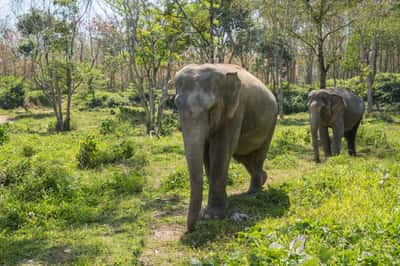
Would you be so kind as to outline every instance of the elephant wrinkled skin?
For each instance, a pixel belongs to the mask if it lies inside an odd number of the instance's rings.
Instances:
[[[209,181],[208,206],[203,214],[208,217],[217,218],[224,218],[227,205],[226,182],[229,163],[232,156],[246,167],[251,176],[250,193],[261,189],[267,178],[267,174],[263,169],[263,165],[272,137],[275,128],[277,116],[277,104],[274,96],[258,79],[239,66],[226,64],[206,64],[202,65],[189,65],[180,70],[175,76],[174,81],[177,94],[175,100],[178,108],[184,143],[186,158],[190,176],[190,203],[187,221],[188,230],[192,231],[199,216],[202,202],[203,164]]]
[[[343,136],[346,138],[348,146],[349,155],[356,156],[355,140],[356,134],[364,112],[364,103],[360,97],[343,89],[336,89],[330,90],[322,89],[320,90],[315,90],[310,92],[308,98],[308,104],[310,115],[310,122],[313,148],[314,152],[314,161],[320,162],[319,152],[318,135],[319,134],[321,143],[326,157],[339,154],[341,149],[341,140]],[[333,136],[332,141],[329,136],[328,128],[332,128],[333,132]]]

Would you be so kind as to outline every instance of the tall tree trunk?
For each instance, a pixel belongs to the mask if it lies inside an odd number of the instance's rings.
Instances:
[[[323,48],[323,43],[321,39],[321,43],[318,46],[318,59],[319,65],[320,83],[320,89],[326,89],[326,85],[327,69],[325,65],[324,55]]]
[[[370,49],[369,62],[370,69],[368,77],[367,85],[368,89],[367,95],[368,107],[367,109],[368,113],[372,112],[373,108],[373,85],[374,83],[377,70],[377,42],[376,44],[377,40],[376,32],[374,32],[372,37]]]
[[[305,83],[308,84],[312,84],[313,80],[313,60],[314,56],[312,52],[313,51],[309,51],[306,62],[307,62],[306,68],[306,72]]]
[[[209,20],[210,26],[209,35],[210,33],[210,63],[214,63],[214,48],[215,50],[214,43],[214,0],[209,0],[210,2]]]

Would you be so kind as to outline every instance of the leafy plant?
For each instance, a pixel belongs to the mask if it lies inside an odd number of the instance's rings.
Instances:
[[[109,119],[104,119],[106,120],[102,120],[100,124],[100,133],[104,135],[112,133],[114,130],[114,125],[115,127],[113,120]]]
[[[9,138],[7,127],[8,126],[2,125],[0,123],[0,146],[4,144]]]
[[[11,76],[7,76],[5,77],[1,77],[0,80],[0,108],[7,109],[12,109],[23,105],[25,96],[25,90],[24,85],[22,81],[22,79]]]
[[[99,155],[99,151],[97,147],[97,143],[94,136],[90,135],[85,140],[80,143],[80,146],[79,151],[77,155],[78,165],[79,168],[84,169],[90,168],[94,168],[100,165]]]

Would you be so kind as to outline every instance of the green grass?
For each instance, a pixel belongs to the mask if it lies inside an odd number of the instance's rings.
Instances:
[[[67,133],[53,133],[47,129],[54,119],[48,109],[34,109],[29,114],[20,110],[0,112],[16,119],[7,126],[8,138],[0,148],[0,265],[38,264],[53,265],[189,265],[321,265],[398,265],[400,261],[400,116],[395,114],[375,115],[367,117],[361,124],[358,141],[359,158],[347,157],[345,146],[341,155],[327,160],[320,164],[313,163],[307,117],[304,113],[291,115],[279,121],[265,166],[269,176],[268,183],[262,192],[252,195],[243,194],[249,184],[249,177],[242,165],[231,161],[227,188],[230,202],[228,214],[238,212],[248,214],[249,219],[237,222],[229,218],[221,220],[199,220],[196,232],[184,234],[189,195],[189,185],[181,135],[178,129],[159,139],[146,136],[143,124],[139,119],[121,119],[118,109],[102,108],[90,110],[76,106],[73,115],[74,130]],[[105,156],[95,167],[87,168],[78,167],[78,155],[81,145],[89,136],[93,136],[100,157]],[[133,146],[133,153],[118,160],[111,160],[123,143]],[[301,244],[300,235],[306,238],[304,249],[298,248]],[[291,248],[291,242],[297,239],[297,246]]]

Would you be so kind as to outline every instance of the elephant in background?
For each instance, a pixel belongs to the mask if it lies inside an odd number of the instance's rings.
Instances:
[[[187,225],[189,231],[194,230],[194,225],[200,214],[202,201],[203,173],[203,164],[207,175],[209,184],[208,205],[203,215],[213,218],[224,218],[227,205],[226,183],[229,163],[232,156],[244,165],[251,176],[249,193],[260,190],[267,179],[267,174],[263,169],[263,165],[275,128],[277,116],[277,105],[275,97],[258,79],[239,66],[227,64],[207,64],[199,65],[193,64],[185,67],[175,74],[174,82],[176,89],[176,104],[178,109],[184,142],[185,153],[190,176],[190,187],[191,191]]]
[[[353,156],[356,156],[356,152],[355,141],[357,130],[362,119],[364,111],[364,103],[360,97],[344,89],[336,89],[330,90],[322,89],[320,90],[315,90],[310,92],[308,98],[308,104],[310,115],[310,121],[312,140],[314,155],[314,161],[320,162],[318,138],[318,133],[326,157],[339,154],[341,149],[341,141],[343,136],[346,138],[348,147],[348,153]],[[333,128],[333,136],[332,141],[329,135],[328,128]]]

